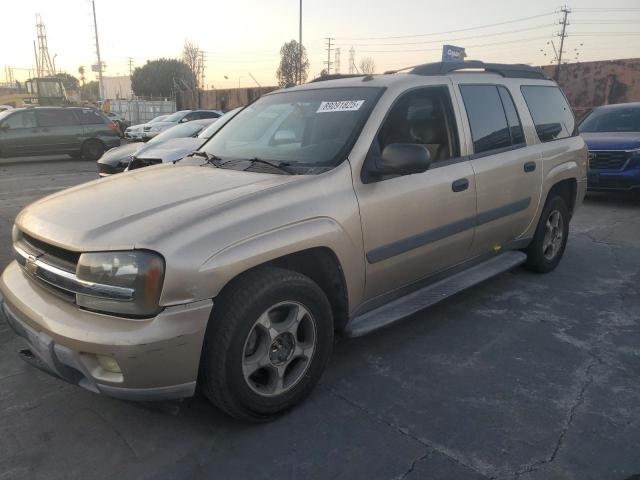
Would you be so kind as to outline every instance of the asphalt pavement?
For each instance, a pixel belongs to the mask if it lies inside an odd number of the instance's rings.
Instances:
[[[317,389],[305,403],[274,423],[250,426],[225,417],[199,396],[179,403],[137,404],[98,396],[50,377],[26,365],[15,354],[22,345],[6,324],[0,324],[0,480],[11,479],[334,479],[527,479],[626,480],[640,472],[640,202],[625,195],[590,195],[573,220],[565,258],[554,272],[542,276],[519,269],[499,276],[385,330],[357,339],[338,338],[330,364]],[[10,228],[17,213],[29,203],[54,191],[97,178],[94,162],[65,160],[7,161],[0,162],[0,269],[11,260]]]

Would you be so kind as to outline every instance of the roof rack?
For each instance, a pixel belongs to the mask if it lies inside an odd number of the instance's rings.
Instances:
[[[485,63],[481,61],[473,60],[468,61],[442,62],[424,64],[415,67],[408,73],[427,76],[445,75],[452,72],[467,69],[482,69],[487,72],[496,73],[504,77],[515,78],[524,78],[549,79],[542,69],[522,64],[507,64]]]
[[[334,80],[339,79],[359,77],[363,77],[368,76],[365,74],[329,74],[318,77],[317,77],[309,82],[309,83],[313,83],[323,81]]]

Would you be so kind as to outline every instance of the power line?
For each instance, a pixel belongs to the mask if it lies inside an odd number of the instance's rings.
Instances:
[[[423,41],[411,42],[383,43],[379,43],[373,44],[369,43],[363,44],[350,44],[353,46],[397,46],[408,45],[431,44],[436,44],[446,42],[465,40],[470,39],[490,37],[518,33],[528,31],[537,30],[554,26],[557,24],[547,24],[513,30],[494,33],[473,35],[464,37],[440,39]],[[345,45],[341,43],[338,45]]]
[[[436,32],[415,34],[410,35],[390,36],[364,37],[335,37],[339,40],[375,40],[396,39],[418,37],[455,33],[504,25],[553,15],[558,13],[554,11],[541,14],[529,16],[491,24],[488,24],[471,27],[460,29]]]

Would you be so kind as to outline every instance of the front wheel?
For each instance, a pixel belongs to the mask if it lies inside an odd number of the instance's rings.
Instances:
[[[558,265],[563,255],[566,245],[568,237],[570,215],[564,198],[560,196],[553,196],[547,203],[540,218],[534,237],[526,252],[528,257],[525,267],[531,270],[543,273],[551,271]]]
[[[296,272],[277,268],[265,268],[248,274],[230,287],[215,304],[213,314],[208,326],[201,361],[200,386],[206,396],[219,408],[235,418],[247,421],[267,421],[291,408],[304,399],[317,384],[330,356],[333,340],[333,319],[328,299],[320,287],[307,277]]]

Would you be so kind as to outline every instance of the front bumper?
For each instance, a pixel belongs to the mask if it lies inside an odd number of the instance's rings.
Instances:
[[[154,318],[139,320],[128,319],[85,311],[51,293],[26,276],[16,262],[12,262],[0,278],[0,323],[3,319],[26,342],[28,349],[22,351],[25,360],[55,376],[93,392],[128,400],[162,400],[188,397],[194,394],[204,334],[212,307],[211,300],[166,308]],[[97,355],[109,356],[116,360],[121,370],[121,374],[105,371],[97,360]]]
[[[630,191],[636,189],[640,189],[640,168],[631,168],[624,170],[604,170],[590,169],[588,173],[588,191]]]

